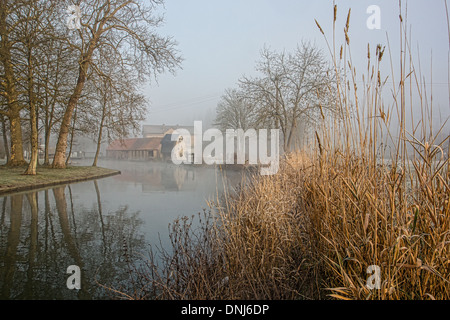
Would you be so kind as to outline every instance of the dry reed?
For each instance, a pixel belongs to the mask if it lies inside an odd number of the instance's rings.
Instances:
[[[393,84],[394,100],[391,107],[385,107],[381,92],[386,82],[379,71],[385,48],[378,46],[373,54],[368,46],[368,66],[362,96],[358,91],[356,71],[351,59],[349,32],[350,11],[347,17],[343,44],[335,55],[336,34],[329,47],[336,74],[336,83],[329,88],[336,91],[338,111],[333,119],[323,118],[320,128],[315,133],[316,149],[285,155],[278,174],[267,177],[253,176],[237,190],[210,204],[211,210],[199,215],[200,221],[193,223],[195,217],[177,220],[171,227],[171,250],[161,250],[152,257],[145,272],[140,272],[148,289],[141,297],[157,299],[450,299],[450,176],[448,155],[443,150],[450,137],[439,140],[430,120],[432,111],[426,108],[425,90],[416,79],[421,78],[414,67],[404,19],[400,18],[402,40],[400,74],[391,73]],[[411,124],[411,131],[407,130],[406,83],[409,78],[411,87],[415,85],[420,100],[415,104],[421,106],[422,120]],[[380,266],[380,287],[369,290],[367,268],[372,265]],[[396,114],[398,119],[397,132],[393,132],[393,119]],[[154,262],[157,255],[161,261],[160,267]],[[391,145],[389,154],[382,146]],[[334,24],[338,8],[334,6]],[[316,20],[321,33],[326,35]]]

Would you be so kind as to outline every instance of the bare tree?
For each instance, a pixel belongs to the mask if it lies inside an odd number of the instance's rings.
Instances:
[[[0,51],[0,63],[2,67],[2,72],[0,76],[0,83],[2,90],[0,90],[0,95],[5,102],[6,108],[1,112],[8,118],[10,126],[10,130],[11,148],[9,165],[13,166],[17,166],[26,164],[23,154],[21,118],[21,112],[24,106],[19,99],[19,91],[17,87],[17,78],[15,72],[14,60],[16,40],[16,32],[15,25],[17,22],[16,15],[23,5],[22,1],[0,0],[0,36],[1,40]]]
[[[116,63],[125,66],[142,78],[169,70],[173,71],[179,66],[181,59],[177,55],[174,42],[171,38],[158,36],[154,30],[164,22],[162,18],[154,15],[154,8],[164,2],[159,0],[148,0],[144,1],[132,0],[94,0],[87,2],[83,2],[80,8],[82,14],[81,29],[76,32],[76,37],[69,38],[71,45],[78,51],[79,65],[77,80],[70,98],[67,104],[61,124],[53,164],[53,168],[64,168],[68,134],[73,112],[79,100],[85,86],[90,68],[102,74],[97,62],[104,58],[101,54],[100,47],[110,47],[118,58]]]
[[[44,142],[44,165],[50,165],[49,152],[51,134],[57,132],[58,125],[63,117],[65,107],[70,97],[70,92],[76,80],[74,76],[75,75],[77,62],[73,49],[65,44],[65,41],[61,41],[60,37],[55,36],[59,32],[55,30],[55,35],[46,41],[46,45],[51,50],[44,50],[41,55],[41,67],[39,71],[39,85],[41,88],[40,106],[41,116],[39,117],[42,127]]]
[[[61,83],[69,84],[71,71],[70,59],[66,52],[70,52],[71,47],[63,44],[67,42],[61,35],[61,29],[57,21],[61,20],[61,2],[57,1],[33,0],[20,0],[12,2],[5,0],[0,3],[2,7],[2,46],[0,56],[0,98],[5,106],[1,112],[7,116],[10,123],[11,149],[10,165],[20,165],[25,164],[23,157],[23,140],[22,131],[28,134],[31,147],[31,159],[25,174],[35,174],[38,161],[39,137],[39,124],[42,123],[45,133],[45,149],[46,159],[48,164],[48,150],[51,128],[56,122],[55,111],[57,103],[61,104],[64,95],[61,89]],[[29,123],[21,122],[26,118]]]
[[[142,83],[131,70],[115,63],[114,52],[102,54],[109,58],[99,62],[102,71],[101,75],[95,74],[89,84],[94,93],[90,99],[94,104],[89,114],[91,119],[83,123],[91,123],[92,131],[97,144],[96,153],[92,165],[96,167],[102,142],[125,137],[132,133],[137,133],[140,129],[140,123],[144,120],[147,109],[148,102],[142,94],[138,92]]]
[[[61,64],[62,59],[68,57],[60,54],[61,44],[64,38],[58,33],[57,23],[61,10],[60,3],[56,1],[34,0],[21,0],[19,5],[14,12],[15,23],[13,28],[14,42],[12,60],[16,80],[17,98],[20,104],[25,106],[23,114],[29,116],[29,127],[25,127],[25,131],[30,133],[31,157],[25,174],[35,175],[38,162],[39,140],[39,120],[41,111],[45,114],[44,123],[46,138],[46,152],[48,156],[48,148],[49,132],[47,125],[49,108],[54,109],[54,101],[61,96],[59,86],[55,85],[60,77],[68,81],[68,76],[60,76],[69,74],[70,69],[66,64],[64,69],[58,68]],[[52,118],[54,110],[51,110]]]
[[[17,40],[16,67],[19,71],[18,73],[23,75],[25,80],[19,81],[19,85],[23,87],[22,91],[28,107],[30,130],[31,158],[27,168],[24,174],[31,175],[36,175],[36,171],[38,163],[38,152],[39,148],[38,133],[38,125],[39,89],[38,83],[39,73],[39,69],[41,62],[41,53],[46,43],[48,28],[51,22],[44,17],[52,10],[52,3],[36,0],[24,1],[24,5],[17,13],[18,22],[15,28],[18,34]]]
[[[256,110],[256,108],[249,99],[246,99],[244,95],[237,89],[227,89],[218,104],[216,111],[215,125],[219,126],[221,130],[232,129],[243,129],[244,131],[251,128],[255,129],[259,126],[258,117]]]
[[[300,121],[313,123],[320,108],[334,108],[330,102],[331,88],[333,82],[329,75],[329,67],[320,49],[308,42],[302,42],[293,53],[281,52],[280,53],[264,48],[261,53],[261,60],[257,63],[256,70],[261,73],[261,77],[243,77],[239,82],[241,90],[246,98],[257,106],[258,121],[281,130],[283,138],[284,150],[289,151],[292,147],[298,131]]]

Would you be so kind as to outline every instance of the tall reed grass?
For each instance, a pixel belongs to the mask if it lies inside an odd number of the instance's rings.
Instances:
[[[450,299],[450,181],[449,160],[443,149],[449,139],[448,135],[439,141],[443,128],[433,128],[431,104],[425,102],[426,91],[420,80],[422,76],[414,66],[405,19],[400,15],[401,50],[399,73],[395,71],[390,45],[367,49],[367,69],[364,74],[358,74],[351,58],[349,29],[350,12],[348,12],[342,46],[336,46],[337,37],[335,31],[330,42],[317,22],[327,42],[336,74],[336,83],[329,86],[336,96],[337,114],[332,118],[323,117],[320,127],[315,132],[315,148],[285,155],[277,175],[265,177],[255,176],[243,182],[241,188],[210,204],[211,210],[199,215],[200,221],[193,224],[195,217],[177,220],[171,227],[171,249],[162,249],[150,257],[160,256],[160,265],[150,258],[147,267],[137,273],[145,289],[131,295],[137,298],[174,299]],[[389,105],[384,102],[382,91],[387,84],[380,67],[387,55],[390,60],[393,102]],[[379,266],[380,288],[368,288],[368,266]],[[417,105],[421,115],[420,119],[413,119]],[[336,27],[337,8],[335,5],[333,31]],[[360,75],[364,83],[360,90],[358,86]]]
[[[433,128],[432,102],[424,101],[427,95],[426,88],[417,80],[422,78],[415,67],[408,37],[407,23],[400,3],[400,53],[399,74],[395,74],[389,41],[388,48],[392,71],[389,78],[393,81],[393,101],[391,106],[385,106],[382,91],[386,83],[379,69],[386,49],[379,44],[373,53],[368,47],[368,65],[363,87],[363,99],[359,99],[356,69],[352,62],[348,35],[350,10],[344,31],[346,42],[335,55],[335,34],[329,47],[337,76],[338,108],[342,117],[332,123],[324,119],[322,128],[317,135],[317,143],[321,145],[319,151],[308,155],[314,163],[302,188],[303,212],[308,218],[313,251],[323,257],[322,265],[326,273],[324,285],[331,292],[330,297],[345,299],[446,299],[450,297],[450,178],[448,154],[444,153],[444,145],[448,143],[449,135],[438,141],[438,136],[446,127]],[[367,285],[367,268],[372,265],[379,266],[381,286],[378,290],[369,289]],[[421,114],[421,119],[413,119],[416,112]],[[392,146],[389,154],[383,146]]]

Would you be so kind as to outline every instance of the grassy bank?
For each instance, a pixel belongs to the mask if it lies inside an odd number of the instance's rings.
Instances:
[[[104,177],[121,173],[119,171],[105,168],[95,167],[70,166],[65,169],[53,169],[45,167],[39,167],[38,172],[36,176],[22,175],[26,168],[27,167],[14,167],[0,166],[0,195],[13,192],[28,190],[44,187],[87,180]]]

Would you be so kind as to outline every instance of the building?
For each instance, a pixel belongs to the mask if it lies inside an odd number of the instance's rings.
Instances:
[[[179,160],[184,158],[182,157],[192,156],[186,154],[187,150],[188,150],[182,136],[178,135],[171,133],[173,134],[166,134],[162,140],[161,141],[161,153],[162,159],[167,161],[172,159],[172,152],[176,145],[177,147],[178,145],[178,154],[175,154],[175,157]]]
[[[106,150],[107,158],[121,160],[145,160],[160,159],[161,155],[161,138],[134,138],[130,139],[116,140],[110,144]]]
[[[161,159],[170,160],[172,149],[178,144],[183,144],[182,138],[172,141],[173,132],[177,129],[186,129],[191,135],[191,145],[194,141],[193,136],[194,130],[194,126],[166,125],[143,125],[142,138],[123,139],[114,141],[106,148],[106,157],[111,159],[124,160],[154,160]],[[187,150],[184,146],[182,150]]]

